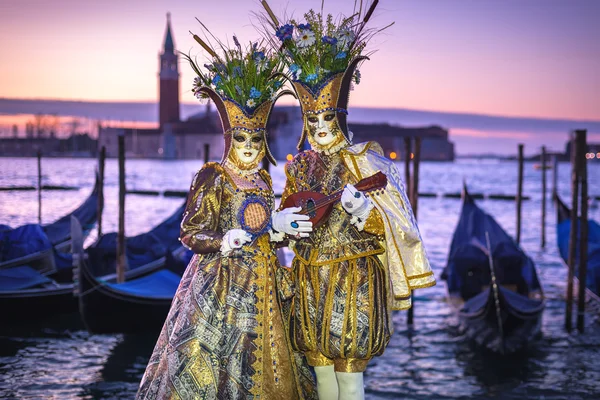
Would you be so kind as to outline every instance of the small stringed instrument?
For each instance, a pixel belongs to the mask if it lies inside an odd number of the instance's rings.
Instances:
[[[335,202],[340,199],[343,191],[343,189],[327,195],[318,192],[304,191],[293,194],[288,197],[283,204],[283,208],[296,207],[300,207],[303,209],[296,213],[310,216],[310,220],[313,224],[313,228],[318,226],[325,221],[332,209]],[[359,191],[364,192],[368,192],[384,188],[387,184],[387,176],[380,171],[371,176],[363,179],[353,186]]]

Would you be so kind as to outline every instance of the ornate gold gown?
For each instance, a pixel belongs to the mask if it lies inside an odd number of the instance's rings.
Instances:
[[[275,275],[280,267],[268,233],[260,234],[240,249],[235,249],[227,256],[221,256],[220,245],[223,234],[231,229],[241,229],[245,218],[251,217],[240,212],[247,204],[257,202],[268,207],[267,221],[274,202],[270,176],[263,170],[258,172],[269,187],[242,189],[236,184],[240,181],[217,163],[208,163],[199,172],[193,181],[181,228],[181,241],[196,253],[188,266],[173,301],[172,306],[146,370],[137,395],[138,399],[306,399],[316,398],[315,382],[303,356],[293,351],[287,337],[281,312]]]
[[[367,220],[364,230],[360,231],[350,223],[351,217],[337,201],[327,220],[320,226],[314,229],[309,238],[298,240],[291,246],[296,254],[292,264],[293,278],[296,288],[290,320],[290,335],[294,348],[305,353],[311,366],[334,365],[337,372],[362,372],[372,357],[382,354],[388,342],[392,332],[388,319],[386,273],[378,256],[385,252],[378,236],[384,233],[379,213],[374,209]],[[339,154],[327,155],[308,150],[297,155],[286,167],[287,182],[282,199],[282,204],[288,195],[301,191],[314,191],[327,194],[343,189],[347,183],[358,183],[356,179],[345,166]]]

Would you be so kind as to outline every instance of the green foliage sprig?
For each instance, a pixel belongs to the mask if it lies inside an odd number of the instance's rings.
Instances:
[[[194,39],[201,45],[208,54],[209,62],[202,65],[189,54],[182,53],[183,57],[189,62],[196,75],[192,90],[197,98],[206,98],[205,94],[198,90],[203,86],[210,87],[223,98],[227,98],[236,102],[246,111],[250,113],[263,102],[274,99],[278,90],[283,84],[283,78],[276,73],[282,72],[284,65],[280,55],[256,42],[251,42],[244,47],[239,42],[237,37],[233,37],[234,46],[229,46],[215,38],[219,51],[215,51],[214,48],[201,39],[197,35],[193,34]]]

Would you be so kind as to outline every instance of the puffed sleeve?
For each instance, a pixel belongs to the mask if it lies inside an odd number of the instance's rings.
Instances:
[[[207,163],[202,168],[195,176],[189,191],[186,209],[183,216],[180,233],[180,239],[183,244],[198,254],[203,254],[219,252],[223,236],[223,232],[219,231],[218,226],[221,200],[223,189],[223,174],[222,167],[216,163]]]

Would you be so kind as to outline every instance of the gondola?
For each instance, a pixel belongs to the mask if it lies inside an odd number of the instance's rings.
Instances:
[[[83,220],[83,236],[87,235],[96,223],[99,197],[99,182],[97,178],[95,185],[90,195],[82,205],[69,214],[50,224],[45,225],[31,224],[12,229],[4,225],[0,229],[0,269],[0,319],[5,323],[19,322],[24,323],[34,323],[41,318],[69,314],[77,312],[77,300],[73,297],[72,266],[70,254],[62,252],[70,249],[71,241],[70,227],[64,223],[74,216]]]
[[[587,265],[586,276],[586,287],[597,296],[600,295],[600,224],[589,218],[588,223]],[[554,197],[557,209],[557,242],[560,254],[564,261],[568,264],[568,259],[571,222],[571,211],[561,200],[556,193]],[[576,252],[576,261],[579,259],[579,249]],[[578,275],[577,271],[574,272]]]
[[[115,274],[101,279],[95,277],[109,271],[114,271],[116,263],[116,234],[106,235],[88,249],[84,258],[80,239],[74,242],[74,254],[78,254],[79,266],[76,272],[78,277],[77,288],[80,314],[87,329],[93,333],[113,333],[158,332],[166,317],[183,272],[182,264],[187,265],[192,254],[184,248],[178,240],[181,220],[186,205],[182,205],[172,216],[148,233],[127,239],[126,246],[126,254],[128,269],[125,282],[117,284]],[[79,228],[75,218],[73,224],[74,237]]]
[[[487,214],[476,205],[465,186],[463,190],[463,201],[461,215],[452,240],[447,264],[441,278],[446,280],[449,302],[457,313],[461,331],[479,345],[494,352],[504,354],[513,353],[522,348],[540,333],[542,315],[545,305],[544,295],[533,262],[491,216]]]
[[[87,235],[96,224],[99,198],[99,180],[96,174],[96,181],[93,190],[86,200],[75,210],[52,223],[44,225],[36,224],[28,224],[12,229],[5,225],[0,225],[0,270],[21,266],[27,266],[47,275],[52,273],[57,281],[70,281],[70,270],[64,275],[63,268],[71,268],[59,254],[70,251],[70,219],[72,215],[79,219],[83,227],[84,234]]]

